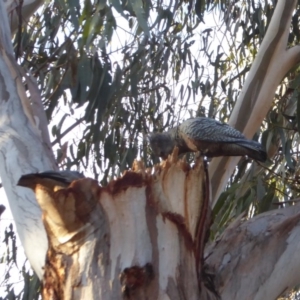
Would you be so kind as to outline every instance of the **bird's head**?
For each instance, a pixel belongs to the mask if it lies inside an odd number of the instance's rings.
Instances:
[[[168,133],[151,133],[148,137],[151,148],[154,155],[161,157],[165,160],[167,158],[169,154],[171,154],[175,146],[175,142],[171,135]]]

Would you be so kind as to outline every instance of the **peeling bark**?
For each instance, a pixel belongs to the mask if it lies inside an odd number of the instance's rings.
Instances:
[[[183,162],[171,158],[152,173],[138,165],[120,179],[112,182],[106,187],[99,187],[95,180],[85,179],[73,182],[69,188],[52,193],[44,192],[37,197],[43,212],[43,221],[46,227],[50,244],[47,254],[43,291],[44,299],[118,299],[124,297],[135,299],[215,299],[213,283],[223,299],[274,299],[286,289],[298,283],[300,266],[296,251],[299,247],[299,206],[263,214],[247,222],[237,221],[228,228],[219,240],[207,250],[207,259],[203,268],[202,255],[209,218],[207,183],[204,178],[203,166],[199,163],[192,169]],[[20,73],[14,62],[6,10],[0,1],[0,160],[0,174],[11,208],[22,244],[33,268],[41,279],[47,245],[47,241],[41,218],[41,211],[32,193],[16,186],[17,181],[22,174],[56,168],[48,141],[42,138],[37,120],[44,120],[39,102],[33,111],[20,83]],[[296,1],[279,0],[266,36],[230,120],[230,124],[250,138],[257,129],[269,108],[277,85],[290,68],[300,61],[300,46],[286,50],[286,44],[291,15]],[[218,196],[237,162],[234,158],[213,159],[210,166],[214,199]],[[41,2],[28,2],[26,7],[37,7]],[[213,275],[208,277],[206,269]]]
[[[72,182],[68,188],[55,191],[42,178],[28,183],[21,179],[22,185],[30,187],[35,190],[37,200],[43,212],[43,220],[49,241],[43,285],[43,299],[194,299],[205,298],[204,273],[198,268],[202,268],[202,254],[199,258],[206,236],[210,211],[207,206],[209,199],[205,188],[206,180],[203,165],[199,160],[192,169],[182,160],[177,161],[174,155],[153,170],[145,169],[141,163],[136,162],[132,171],[128,171],[120,178],[101,188],[96,181],[91,179],[82,179]]]
[[[43,299],[167,299],[219,299],[272,300],[299,283],[300,265],[297,250],[300,246],[300,230],[299,225],[300,205],[272,211],[260,215],[247,221],[240,218],[231,224],[217,240],[206,248],[204,262],[201,257],[209,222],[210,211],[207,206],[209,199],[207,195],[207,177],[204,173],[203,165],[199,162],[192,168],[173,156],[153,170],[146,169],[139,163],[135,163],[133,170],[125,173],[122,177],[105,187],[100,187],[96,181],[91,179],[82,179],[72,182],[69,187],[56,190],[55,185],[51,187],[37,177],[35,181],[21,184],[35,190],[37,200],[43,212],[43,220],[49,240],[49,248],[46,261],[43,291]]]
[[[215,287],[223,299],[263,300],[276,299],[284,292],[289,290],[299,284],[300,272],[300,265],[298,249],[300,248],[300,204],[286,208],[272,211],[257,216],[247,221],[239,219],[232,223],[225,231],[220,238],[206,249],[206,258],[205,262],[214,276]]]

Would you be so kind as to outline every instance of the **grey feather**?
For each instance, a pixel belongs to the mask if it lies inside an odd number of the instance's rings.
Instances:
[[[171,129],[164,133],[152,133],[149,139],[152,150],[154,154],[165,159],[171,153],[176,145],[179,149],[179,154],[190,152],[200,151],[204,155],[209,157],[222,156],[247,156],[260,161],[266,161],[267,156],[261,144],[255,141],[246,139],[242,133],[228,125],[210,118],[199,117],[186,120],[180,125]]]
[[[179,126],[180,132],[185,134],[192,138],[198,139],[199,138],[204,141],[211,142],[233,142],[239,139],[245,139],[245,136],[240,132],[227,124],[218,121],[210,118],[199,117],[197,118],[189,119],[185,121]]]

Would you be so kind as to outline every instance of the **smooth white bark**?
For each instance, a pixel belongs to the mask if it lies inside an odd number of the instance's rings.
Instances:
[[[44,263],[47,246],[47,240],[41,218],[41,212],[39,207],[36,202],[35,196],[31,191],[27,191],[15,185],[22,174],[30,172],[36,172],[49,169],[56,169],[53,156],[47,155],[50,150],[46,147],[39,129],[33,120],[38,120],[39,116],[33,115],[30,109],[30,102],[25,96],[24,88],[17,83],[21,81],[19,72],[14,59],[10,36],[10,30],[8,24],[7,14],[2,1],[0,1],[0,108],[0,175],[2,180],[3,186],[9,201],[11,210],[16,224],[17,230],[26,254],[33,268],[41,279],[42,275],[42,267]]]

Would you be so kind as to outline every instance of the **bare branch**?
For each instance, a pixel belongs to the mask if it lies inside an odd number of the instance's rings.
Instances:
[[[278,1],[272,19],[257,55],[255,59],[239,97],[229,120],[229,124],[244,133],[246,137],[251,139],[261,124],[271,106],[276,89],[278,85],[290,69],[295,64],[298,48],[287,50],[287,42],[292,14],[297,1]],[[214,158],[210,165],[210,175],[213,193],[212,199],[214,205],[217,200],[238,162],[240,158],[231,157]]]

